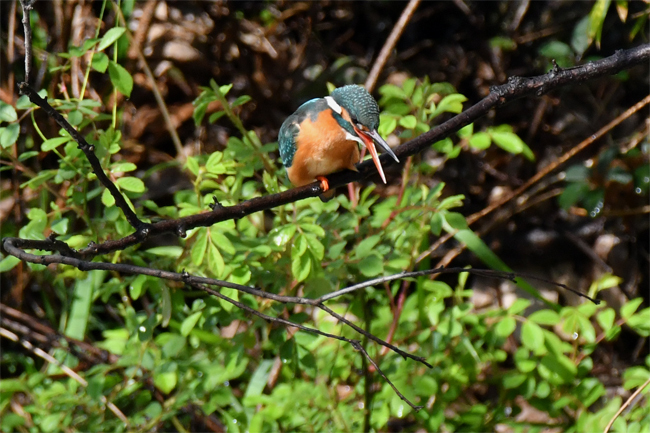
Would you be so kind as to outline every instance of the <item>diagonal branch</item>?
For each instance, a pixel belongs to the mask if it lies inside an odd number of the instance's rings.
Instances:
[[[112,181],[106,175],[97,157],[94,152],[94,146],[88,143],[85,139],[70,123],[30,86],[25,82],[19,84],[19,89],[21,93],[27,95],[32,103],[37,105],[44,110],[46,114],[57,122],[75,141],[78,145],[79,149],[83,151],[91,166],[93,171],[104,187],[106,187],[114,198],[117,205],[123,212],[129,223],[137,230],[136,237],[141,241],[146,237],[148,224],[141,221],[130,207],[120,192]]]
[[[506,84],[492,88],[490,94],[478,103],[429,131],[395,149],[395,154],[401,159],[422,151],[432,144],[446,137],[483,116],[492,108],[506,104],[521,97],[533,95],[539,96],[566,85],[582,82],[599,77],[616,73],[647,61],[650,57],[650,43],[624,51],[618,51],[612,56],[569,69],[555,68],[547,74],[531,78],[511,77]],[[138,231],[121,239],[91,245],[79,251],[80,256],[88,258],[126,248],[141,242],[144,234],[150,236],[166,233],[173,233],[182,237],[189,230],[197,227],[210,226],[223,221],[242,218],[255,212],[262,211],[307,198],[318,196],[323,192],[319,182],[275,194],[254,198],[230,207],[215,206],[213,211],[181,218],[162,221],[147,226],[139,220],[126,205],[122,209],[132,225]],[[374,164],[368,160],[357,165],[358,172],[346,171],[335,173],[328,177],[330,188],[334,188],[375,175]],[[395,163],[388,155],[381,155],[383,167],[388,167]],[[67,124],[61,115],[51,108],[45,110],[53,116],[57,115]],[[34,92],[29,97],[36,96],[45,107],[50,105]],[[101,178],[101,167],[97,168],[91,163],[97,175]],[[92,152],[84,151],[89,158],[97,159]],[[82,137],[69,131],[75,140]],[[118,191],[115,197],[118,204],[118,197],[123,200]],[[116,187],[106,186],[113,192]]]
[[[397,395],[414,410],[419,411],[424,406],[416,406],[404,396],[388,378],[379,367],[377,363],[373,360],[359,341],[328,333],[277,317],[269,316],[254,309],[240,302],[234,300],[214,290],[199,284],[189,283],[191,287],[198,289],[221,299],[234,305],[240,309],[270,322],[280,323],[286,326],[294,327],[303,331],[323,336],[350,344],[354,349],[358,351],[372,364],[382,377],[392,388]],[[322,307],[340,320],[356,329],[356,327],[346,320],[322,305],[318,307]],[[413,358],[413,356],[396,348],[393,349],[404,356]],[[380,339],[362,330],[364,335],[368,336],[376,341]],[[426,363],[423,359],[419,360],[430,368],[434,368],[430,364]]]

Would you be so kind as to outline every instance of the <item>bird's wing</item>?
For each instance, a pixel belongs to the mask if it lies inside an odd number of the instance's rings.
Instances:
[[[300,131],[300,125],[305,118],[309,117],[314,122],[318,116],[318,113],[326,109],[330,109],[326,101],[322,98],[316,98],[303,103],[294,113],[285,120],[280,129],[278,136],[279,149],[282,160],[285,167],[291,167],[294,155],[297,149],[297,144],[296,139]]]
[[[300,128],[298,116],[294,114],[288,117],[281,126],[278,136],[279,150],[284,166],[288,168],[292,165],[294,155],[296,151],[296,138],[300,131]]]

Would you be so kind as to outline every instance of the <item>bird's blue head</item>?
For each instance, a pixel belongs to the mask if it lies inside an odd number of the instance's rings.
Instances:
[[[398,163],[398,158],[377,131],[379,124],[379,108],[376,102],[366,89],[358,85],[348,85],[336,89],[325,99],[332,110],[338,115],[337,120],[342,128],[346,130],[350,138],[366,146],[382,179],[386,184],[386,179],[374,143],[376,143]]]
[[[370,130],[376,130],[379,125],[379,108],[375,100],[366,89],[358,85],[347,85],[336,89],[331,93],[331,97],[342,107],[346,109],[350,116],[354,126],[361,125]]]

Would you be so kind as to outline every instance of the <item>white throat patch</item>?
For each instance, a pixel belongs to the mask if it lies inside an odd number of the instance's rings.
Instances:
[[[338,114],[340,115],[342,113],[342,109],[340,105],[330,96],[326,96],[324,99],[325,99],[329,107]]]

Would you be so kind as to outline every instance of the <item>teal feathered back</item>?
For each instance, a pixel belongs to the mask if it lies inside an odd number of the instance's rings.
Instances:
[[[354,123],[362,124],[372,130],[376,130],[379,125],[379,108],[375,100],[361,85],[348,85],[335,89],[330,96],[342,107],[348,111]],[[291,167],[296,150],[296,138],[300,131],[300,125],[308,116],[312,121],[316,121],[320,112],[331,109],[324,97],[307,101],[303,104],[290,116],[285,120],[280,129],[278,139],[280,155],[285,167]],[[342,128],[352,135],[357,135],[353,126],[340,115],[332,109],[332,114]]]
[[[323,110],[328,108],[327,102],[322,98],[316,98],[303,103],[296,111],[283,122],[278,135],[278,141],[280,154],[284,167],[291,167],[296,150],[296,138],[300,130],[300,124],[308,115],[312,121],[316,121],[319,113]]]

